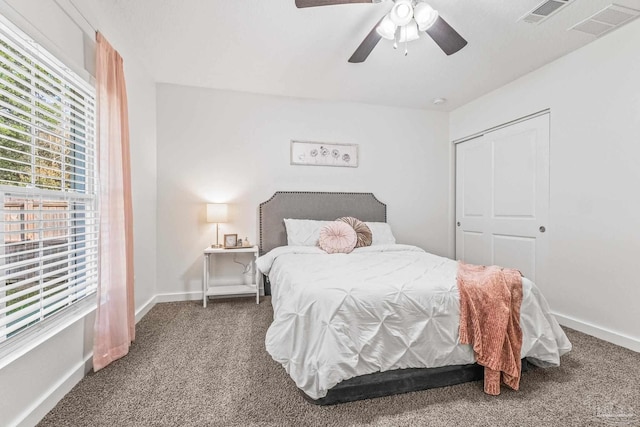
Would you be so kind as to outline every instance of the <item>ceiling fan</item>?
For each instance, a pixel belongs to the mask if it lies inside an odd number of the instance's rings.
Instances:
[[[394,4],[390,12],[381,19],[365,38],[349,59],[349,63],[359,63],[364,62],[382,37],[394,41],[394,47],[397,47],[397,43],[408,42],[419,38],[419,31],[425,31],[448,56],[457,52],[467,44],[466,40],[455,30],[429,5],[423,0],[393,0]],[[386,0],[295,0],[295,5],[300,8],[343,4],[362,3],[380,3]]]

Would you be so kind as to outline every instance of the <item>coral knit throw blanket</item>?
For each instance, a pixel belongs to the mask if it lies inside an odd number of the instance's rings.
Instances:
[[[522,277],[519,271],[495,266],[485,267],[459,262],[457,280],[460,297],[460,343],[472,345],[477,362],[485,368],[484,377],[484,392],[491,395],[500,395],[500,380],[513,389],[518,391],[521,371],[521,360],[522,332],[520,326],[520,311],[522,299]]]

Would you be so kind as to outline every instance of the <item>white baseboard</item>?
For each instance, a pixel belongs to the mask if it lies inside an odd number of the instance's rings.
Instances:
[[[44,392],[26,408],[8,425],[20,427],[30,427],[35,425],[42,420],[47,413],[55,407],[58,403],[92,368],[92,363],[93,353],[87,355],[48,389]],[[165,302],[195,300],[199,300],[203,297],[201,292],[189,292],[185,293],[171,293],[155,295],[137,309],[135,315],[137,324],[158,302]]]
[[[86,366],[91,364],[92,355],[94,354],[90,353],[63,377],[46,391],[42,394],[40,398],[23,411],[22,419],[18,419],[15,425],[19,427],[30,427],[35,425],[42,420],[47,413],[54,408],[61,399],[79,382],[84,378]]]
[[[184,301],[202,300],[202,291],[191,291],[193,292],[171,293],[157,294],[156,296],[155,303],[177,302]],[[240,297],[244,298],[251,297],[255,297],[255,295],[248,295],[245,294],[241,295],[225,295],[224,298],[229,298]],[[264,296],[264,292],[262,288],[259,295]]]
[[[155,303],[176,302],[182,301],[201,300],[202,298],[202,291],[190,292],[166,293],[156,295]]]
[[[64,376],[59,379],[56,383],[43,393],[41,394],[39,399],[35,401],[27,408],[22,413],[22,417],[15,420],[15,426],[24,427],[37,425],[50,410],[54,408],[59,401],[92,369],[93,363],[93,354],[90,353]],[[152,309],[156,302],[156,297],[155,295],[135,311],[136,324]]]
[[[553,313],[560,324],[595,337],[632,350],[636,352],[640,352],[640,339],[632,337],[616,332],[582,321],[564,315]]]
[[[137,310],[136,311],[135,315],[135,319],[136,325],[155,305],[157,296],[155,295],[152,297]]]

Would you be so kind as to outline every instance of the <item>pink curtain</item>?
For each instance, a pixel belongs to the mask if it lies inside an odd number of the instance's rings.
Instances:
[[[95,372],[127,354],[131,343],[135,338],[133,263],[133,236],[129,142],[129,130],[127,100],[122,58],[101,34],[97,32],[96,74],[97,86],[97,134],[99,181],[100,229],[100,259],[98,289],[98,304],[94,332],[93,368]]]

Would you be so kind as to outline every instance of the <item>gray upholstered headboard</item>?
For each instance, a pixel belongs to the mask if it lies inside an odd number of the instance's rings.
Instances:
[[[334,220],[343,216],[353,216],[363,221],[376,222],[386,222],[386,205],[378,200],[372,193],[315,192],[284,192],[278,191],[270,199],[260,204],[259,209],[259,224],[260,238],[259,247],[261,255],[277,247],[287,245],[287,238],[283,218],[322,220]]]

